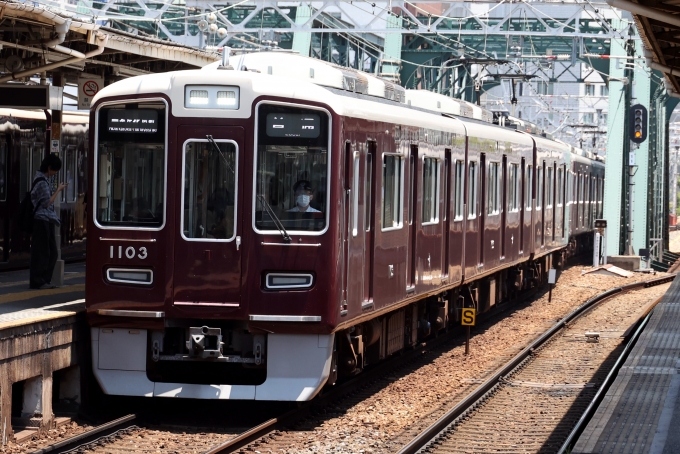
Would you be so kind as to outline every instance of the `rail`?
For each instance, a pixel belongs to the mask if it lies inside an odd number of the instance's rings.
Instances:
[[[527,360],[535,350],[545,343],[570,323],[596,305],[612,296],[638,288],[646,288],[666,283],[672,281],[676,275],[666,276],[630,284],[614,288],[594,296],[578,307],[549,329],[533,342],[514,357],[477,388],[400,450],[398,454],[415,454],[426,445],[458,417],[475,405],[482,399],[507,375],[523,362]]]
[[[52,453],[54,454],[72,452],[78,450],[82,447],[103,438],[111,435],[116,432],[133,427],[137,415],[131,414],[103,424],[54,444],[37,450],[29,454],[41,454]]]

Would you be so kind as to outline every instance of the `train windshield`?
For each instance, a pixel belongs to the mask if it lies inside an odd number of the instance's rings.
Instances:
[[[97,141],[96,145],[97,161],[97,182],[95,189],[97,196],[95,200],[96,220],[101,226],[120,227],[159,228],[163,225],[165,208],[165,172],[166,162],[165,139],[165,104],[160,102],[147,102],[105,106],[98,111]]]
[[[277,231],[279,222],[287,231],[315,232],[323,231],[327,226],[328,167],[329,119],[327,113],[316,110],[274,105],[261,105],[258,112],[257,160],[256,164],[255,227],[261,231]]]

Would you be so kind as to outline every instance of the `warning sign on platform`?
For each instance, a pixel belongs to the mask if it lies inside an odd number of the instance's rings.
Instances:
[[[475,326],[476,309],[472,308],[463,308],[462,310],[461,325],[466,326]]]
[[[91,104],[92,99],[103,87],[104,79],[99,77],[87,75],[78,78],[78,109],[89,109]]]

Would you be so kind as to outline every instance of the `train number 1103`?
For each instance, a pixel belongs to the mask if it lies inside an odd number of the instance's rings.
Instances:
[[[140,247],[136,249],[132,246],[125,248],[122,246],[117,246],[117,254],[116,251],[116,247],[112,245],[110,248],[110,258],[112,259],[117,256],[117,258],[121,259],[124,257],[128,259],[132,259],[136,257],[135,256],[139,259],[146,259],[148,256],[147,247]]]

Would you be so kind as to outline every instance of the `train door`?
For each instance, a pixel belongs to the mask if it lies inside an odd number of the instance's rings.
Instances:
[[[464,265],[465,269],[464,274],[466,280],[477,274],[480,261],[479,245],[480,241],[480,220],[478,216],[479,210],[479,170],[480,164],[479,160],[479,155],[470,151],[470,146],[468,146],[469,159],[467,163],[467,173],[465,183],[465,204],[462,217],[465,219],[465,236],[464,240],[465,244]]]
[[[9,167],[9,163],[10,157],[8,151],[7,143],[4,139],[0,141],[0,262],[7,262],[9,259],[9,240],[10,214],[8,204],[9,181],[8,180],[10,174]]]
[[[451,164],[453,174],[451,188],[451,195],[453,204],[453,208],[450,214],[452,218],[450,222],[451,226],[447,236],[450,242],[449,247],[449,275],[450,283],[454,283],[459,282],[462,277],[463,272],[465,251],[465,195],[464,191],[465,185],[465,176],[466,168],[464,158],[464,154],[456,154],[456,159]]]
[[[177,181],[182,181],[178,206],[179,218],[175,236],[174,289],[174,305],[200,304],[207,306],[223,307],[238,306],[240,302],[242,247],[241,249],[243,203],[242,198],[242,165],[238,155],[243,153],[244,131],[239,127],[211,127],[195,126],[179,126],[177,143],[181,149],[181,173]]]
[[[442,207],[442,160],[438,157],[422,153],[417,165],[420,169],[417,178],[421,183],[416,187],[421,197],[420,208],[414,215],[416,227],[416,272],[418,287],[418,292],[426,291],[428,286],[439,285],[439,280],[443,272],[441,267],[443,254],[442,229],[443,224],[441,211]],[[427,151],[431,152],[432,148]]]
[[[536,198],[535,209],[536,229],[535,248],[539,249],[544,246],[544,232],[545,224],[544,211],[545,213],[544,204],[544,177],[545,163],[540,161],[537,165],[536,178]]]
[[[543,244],[551,245],[554,238],[554,164],[546,163],[545,166],[545,189],[544,187],[545,200],[544,217],[545,223]]]
[[[501,211],[500,240],[500,255],[502,259],[506,256],[506,242],[507,222],[508,200],[508,164],[507,155],[502,155],[501,180]]]
[[[417,190],[419,181],[418,180],[419,167],[418,152],[418,145],[411,145],[410,149],[409,164],[409,213],[408,224],[409,237],[408,241],[407,280],[407,292],[411,292],[415,291],[416,273],[416,259],[417,255],[416,246],[416,235],[417,225],[416,216],[418,204]]]
[[[373,303],[374,256],[373,249],[376,228],[375,217],[375,204],[376,190],[375,185],[376,179],[375,175],[376,167],[375,163],[376,151],[376,143],[370,140],[367,144],[367,152],[365,158],[364,187],[364,235],[365,239],[364,250],[365,263],[366,269],[364,283],[364,301],[367,305]]]
[[[485,232],[486,218],[485,214],[486,206],[485,202],[487,191],[487,177],[486,179],[487,172],[486,153],[480,153],[479,176],[479,186],[481,194],[478,203],[479,219],[478,227],[479,235],[478,252],[479,250],[478,259],[478,267],[481,268],[484,263],[485,239]]]
[[[366,268],[370,261],[370,256],[367,257],[365,220],[366,170],[363,146],[353,148],[349,142],[346,142],[346,180],[348,199],[347,219],[349,224],[347,231],[347,258],[345,274],[347,278],[347,298],[348,310],[350,314],[358,314],[361,310],[370,308],[373,303],[366,295],[367,282],[370,282],[370,270]]]
[[[444,187],[443,194],[444,206],[443,217],[444,225],[443,234],[444,250],[442,269],[442,273],[443,277],[448,278],[449,274],[450,256],[451,219],[452,215],[451,210],[452,173],[451,162],[451,149],[445,149],[444,169],[443,180]]]

